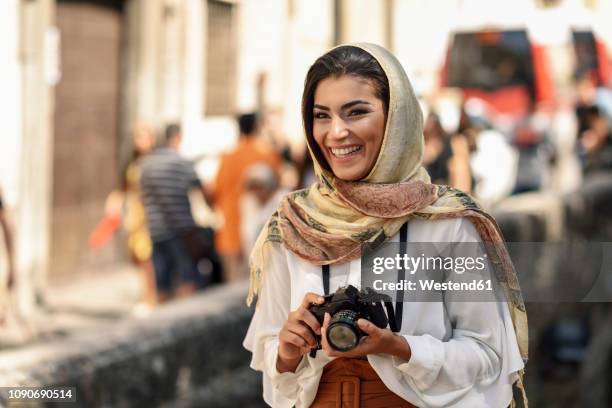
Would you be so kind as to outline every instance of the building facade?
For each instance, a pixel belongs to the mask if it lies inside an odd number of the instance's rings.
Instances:
[[[120,185],[121,172],[132,152],[130,132],[136,122],[146,122],[160,130],[167,122],[178,122],[184,127],[184,154],[201,159],[198,167],[204,180],[212,180],[218,155],[233,145],[237,136],[234,120],[235,113],[265,107],[279,113],[282,133],[295,144],[302,141],[300,100],[305,73],[314,59],[335,44],[356,41],[376,42],[393,50],[404,65],[419,92],[428,92],[435,87],[435,78],[443,60],[449,33],[465,21],[481,19],[485,25],[498,18],[476,13],[490,1],[448,0],[442,8],[434,2],[415,0],[4,0],[0,6],[0,60],[4,119],[0,124],[0,183],[16,230],[19,274],[26,287],[42,287],[48,279],[65,279],[125,258],[120,242],[95,253],[87,247],[87,236],[103,215],[105,196]],[[611,12],[610,2],[588,1],[594,16]],[[532,1],[524,0],[521,6],[533,11]],[[24,303],[32,304],[32,295]]]

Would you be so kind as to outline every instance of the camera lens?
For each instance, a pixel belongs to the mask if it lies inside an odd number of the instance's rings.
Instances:
[[[327,331],[327,338],[331,347],[338,351],[346,352],[357,346],[360,336],[360,332],[356,324],[357,316],[357,312],[350,310],[343,310],[333,315],[333,317]]]

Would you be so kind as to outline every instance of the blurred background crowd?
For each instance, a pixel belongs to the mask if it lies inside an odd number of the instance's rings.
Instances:
[[[583,194],[567,208],[612,215],[612,0],[446,0],[442,2],[406,0],[3,0],[0,5],[0,80],[2,86],[0,135],[0,318],[5,315],[4,328],[32,320],[45,308],[47,287],[93,277],[120,264],[130,264],[139,277],[140,293],[132,313],[147,316],[157,304],[218,284],[247,278],[246,260],[259,231],[285,192],[311,185],[315,179],[301,129],[300,98],[306,71],[315,58],[335,44],[359,41],[374,42],[388,47],[401,61],[421,101],[424,115],[425,163],[434,183],[451,185],[470,193],[493,213],[516,206],[539,207],[549,198]],[[586,348],[586,331],[571,325],[547,328],[547,342],[580,342],[571,350]],[[590,224],[605,231],[596,238],[609,241],[612,221],[605,226]],[[567,360],[574,365],[583,361],[580,352]],[[559,340],[553,332],[558,329],[567,334]]]

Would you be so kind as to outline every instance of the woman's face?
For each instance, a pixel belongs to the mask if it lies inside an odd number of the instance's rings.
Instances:
[[[383,103],[376,95],[373,83],[367,79],[351,75],[344,75],[339,77],[329,77],[321,81],[315,89],[313,115],[313,136],[321,151],[335,176],[345,181],[354,181],[362,179],[368,175],[376,162],[381,148],[385,129],[385,115]]]
[[[155,138],[153,132],[150,128],[145,125],[140,124],[135,126],[134,130],[133,137],[134,146],[135,150],[142,154],[146,154],[153,149],[155,142]]]

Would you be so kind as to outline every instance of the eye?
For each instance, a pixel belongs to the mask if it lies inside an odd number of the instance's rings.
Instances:
[[[329,117],[327,113],[318,111],[320,112],[314,112],[314,113],[313,117],[316,119],[324,119]]]
[[[349,116],[358,116],[363,115],[368,113],[370,112],[364,109],[355,109],[349,112]]]

